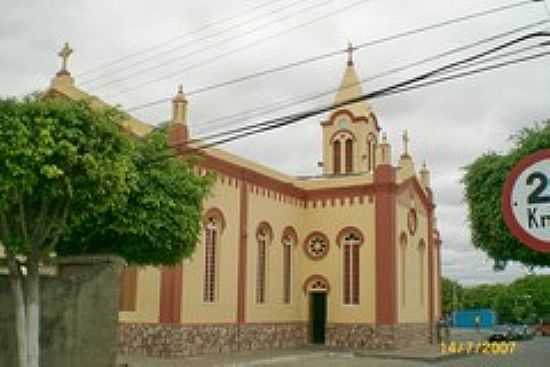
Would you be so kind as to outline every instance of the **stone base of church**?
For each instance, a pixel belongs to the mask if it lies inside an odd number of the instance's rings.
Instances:
[[[136,323],[121,323],[119,327],[119,352],[125,354],[138,354],[152,357],[169,358],[174,358],[204,354],[244,351],[254,351],[301,347],[307,344],[308,334],[307,323],[295,322],[293,323],[253,323],[241,325],[231,324],[195,324],[191,325]]]
[[[425,323],[410,323],[395,325],[377,325],[365,323],[328,323],[326,333],[326,343],[328,346],[348,349],[362,349],[385,350],[407,348],[428,345],[431,341],[431,332],[429,324]]]
[[[309,324],[301,321],[291,323],[252,323],[240,325],[234,324],[185,324],[121,323],[119,327],[119,352],[123,354],[136,354],[164,358],[174,358],[198,355],[243,351],[256,351],[303,347],[309,343]],[[429,344],[431,340],[430,328],[427,323],[390,325],[378,325],[363,323],[328,323],[326,329],[326,346],[349,350],[386,350],[417,347]]]

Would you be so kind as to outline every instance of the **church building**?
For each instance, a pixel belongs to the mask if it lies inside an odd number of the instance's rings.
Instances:
[[[211,194],[204,203],[202,234],[194,254],[175,267],[128,268],[121,277],[119,344],[122,353],[137,353],[168,358],[220,352],[275,349],[317,344],[350,349],[389,349],[435,342],[434,326],[441,314],[441,241],[436,227],[435,206],[430,183],[430,173],[424,163],[418,171],[408,148],[409,138],[405,131],[401,153],[394,153],[371,106],[363,101],[336,108],[322,118],[319,127],[323,134],[318,148],[322,153],[322,175],[307,178],[291,176],[217,148],[205,148],[198,151],[196,174],[214,173],[216,178]],[[169,125],[169,139],[180,155],[190,154],[183,147],[190,138],[187,116],[188,103],[181,87],[172,101],[172,115]],[[52,81],[49,93],[75,99],[90,98],[95,106],[107,105],[76,87],[65,63]],[[334,98],[335,105],[363,94],[350,51],[339,89]],[[154,128],[130,116],[124,125],[138,135],[148,134]],[[274,131],[273,139],[283,141],[285,136]],[[61,54],[66,61],[68,47]]]

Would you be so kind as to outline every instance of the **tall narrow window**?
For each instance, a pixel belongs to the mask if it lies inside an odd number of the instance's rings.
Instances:
[[[407,235],[404,233],[402,233],[400,239],[400,247],[401,251],[400,262],[401,262],[400,266],[401,270],[401,293],[402,305],[405,306],[406,302],[406,265],[407,257],[406,259],[407,241]]]
[[[258,242],[258,254],[257,269],[256,302],[259,303],[265,303],[265,294],[266,272],[266,242],[265,238],[261,238]]]
[[[420,304],[422,305],[424,304],[425,284],[425,259],[424,261],[425,255],[425,244],[424,240],[420,240],[418,247],[419,265],[419,288]]]
[[[205,257],[204,278],[203,301],[207,303],[215,302],[216,290],[216,268],[217,258],[216,260],[217,253],[218,229],[214,219],[210,218],[205,230]]]
[[[336,174],[340,174],[341,172],[341,144],[339,140],[335,140],[333,144],[333,161],[334,173]]]
[[[266,303],[267,267],[267,248],[272,237],[272,233],[271,229],[267,223],[262,223],[258,228],[256,238],[257,236],[257,253],[256,276],[256,303],[261,304]]]
[[[352,173],[353,169],[353,143],[352,139],[347,139],[345,142],[345,172],[348,173]]]
[[[291,304],[291,292],[292,270],[292,251],[293,241],[291,237],[287,235],[283,237],[283,284],[283,303],[287,304]]]
[[[360,302],[360,255],[359,248],[363,241],[363,237],[359,231],[355,229],[349,229],[343,231],[338,237],[338,244],[342,247],[343,253],[343,303],[347,305],[358,305]]]

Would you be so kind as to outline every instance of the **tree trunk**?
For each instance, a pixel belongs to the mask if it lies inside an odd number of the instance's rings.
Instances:
[[[8,259],[9,276],[12,292],[14,297],[15,313],[15,320],[18,358],[18,363],[19,367],[28,367],[28,355],[27,332],[26,309],[23,288],[22,275],[14,257],[8,253],[7,255]]]
[[[38,258],[28,258],[28,267],[26,295],[27,305],[26,313],[27,319],[28,356],[28,367],[39,367],[40,346],[39,341],[40,319],[40,286],[39,263]]]

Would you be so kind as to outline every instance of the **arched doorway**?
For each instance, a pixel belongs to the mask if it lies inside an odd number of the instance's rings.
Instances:
[[[313,344],[325,344],[326,336],[327,308],[327,298],[330,288],[328,281],[321,275],[311,275],[304,283],[304,291],[308,297],[309,307],[309,328],[310,342]]]

